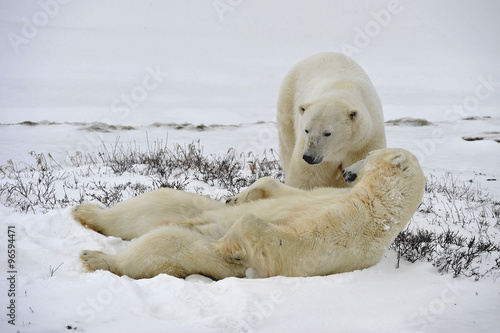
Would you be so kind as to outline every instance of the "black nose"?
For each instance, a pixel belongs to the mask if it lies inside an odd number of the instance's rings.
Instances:
[[[349,171],[344,170],[342,174],[345,181],[349,184],[355,181],[357,177],[357,174],[354,173]]]
[[[313,156],[305,155],[304,153],[303,158],[307,163],[312,165],[321,163],[322,162],[322,158],[317,158]]]

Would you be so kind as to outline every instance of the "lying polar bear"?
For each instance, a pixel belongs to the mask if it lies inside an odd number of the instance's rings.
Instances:
[[[280,190],[270,199],[250,201],[250,197],[243,198],[232,207],[205,197],[170,189],[161,189],[132,198],[108,209],[87,203],[74,208],[74,217],[84,225],[105,235],[130,239],[138,237],[125,252],[115,255],[95,251],[82,251],[81,258],[88,271],[103,269],[133,278],[148,278],[164,273],[182,278],[195,273],[218,279],[232,276],[243,277],[247,269],[252,268],[256,277],[325,275],[367,268],[378,262],[386,249],[414,214],[422,199],[425,179],[417,159],[410,153],[402,149],[382,149],[371,152],[367,157],[344,170],[343,175],[352,188],[323,188],[307,191],[287,186],[269,178],[261,180]]]

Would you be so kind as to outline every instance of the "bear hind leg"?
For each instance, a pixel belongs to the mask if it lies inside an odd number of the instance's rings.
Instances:
[[[151,218],[142,220],[133,215],[134,211],[128,210],[124,210],[125,205],[118,204],[117,206],[105,209],[95,204],[89,203],[83,203],[73,209],[72,213],[75,220],[79,221],[83,226],[102,234],[106,236],[112,236],[119,237],[125,240],[130,240],[134,238],[139,237],[149,232],[163,223],[165,224],[169,223],[160,219]],[[154,214],[154,210],[148,211]]]
[[[127,250],[117,255],[110,255],[96,251],[83,251],[81,257],[84,266],[90,271],[99,269],[108,270],[118,275],[125,275],[135,279],[150,278],[162,273],[182,278],[192,274],[201,274],[216,279],[220,279],[231,276],[243,278],[246,268],[241,265],[228,262],[215,251],[215,240],[193,230],[185,228],[172,226],[160,227],[141,237],[131,244]]]

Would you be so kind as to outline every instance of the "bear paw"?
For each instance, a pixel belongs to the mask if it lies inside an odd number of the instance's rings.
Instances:
[[[226,200],[226,204],[233,205],[238,205],[242,204],[261,199],[263,199],[267,198],[265,191],[264,191],[260,188],[249,188],[236,195],[232,197],[231,197]]]
[[[249,187],[241,192],[237,195],[230,198],[225,202],[232,205],[241,204],[257,200],[273,198],[281,194],[283,184],[276,180],[270,177],[263,177],[258,180]]]
[[[98,232],[102,232],[101,228],[98,225],[99,216],[104,210],[103,208],[97,205],[89,203],[84,203],[74,208],[72,212],[74,219],[80,222],[84,226],[88,228]]]
[[[216,243],[216,252],[223,257],[226,261],[236,263],[242,263],[246,256],[246,252],[239,242],[235,241],[236,240],[230,238],[224,237]]]
[[[85,268],[90,272],[98,270],[106,270],[111,271],[112,269],[110,265],[110,256],[102,252],[98,251],[86,251],[81,251],[80,258]]]
[[[228,198],[225,203],[229,205],[235,205],[237,204],[239,200],[239,196],[235,196]]]

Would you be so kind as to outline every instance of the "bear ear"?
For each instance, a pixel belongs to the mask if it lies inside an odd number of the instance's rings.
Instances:
[[[310,103],[303,103],[299,105],[298,110],[301,115],[305,112],[305,110],[312,104]]]
[[[348,113],[351,120],[353,120],[357,117],[358,111],[353,109],[354,110],[349,110]]]

